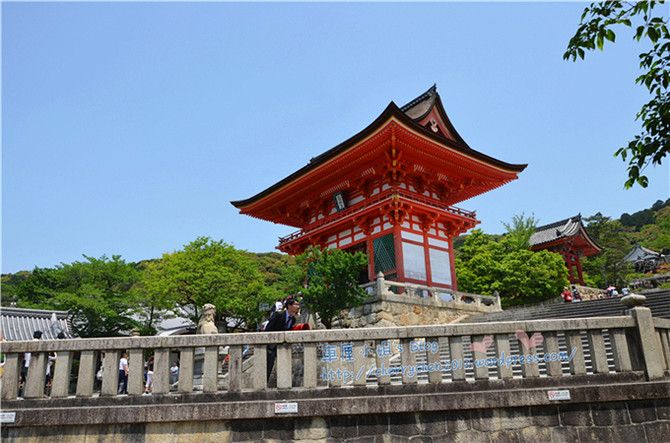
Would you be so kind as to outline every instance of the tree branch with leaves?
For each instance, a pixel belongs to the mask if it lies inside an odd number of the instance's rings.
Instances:
[[[660,165],[670,149],[670,95],[668,88],[670,77],[668,70],[670,63],[670,34],[668,30],[668,19],[662,15],[658,6],[665,5],[665,0],[633,2],[610,1],[593,3],[584,10],[577,32],[570,40],[563,59],[576,61],[578,57],[584,59],[586,50],[603,50],[606,41],[615,42],[616,35],[613,28],[617,26],[635,27],[633,38],[639,42],[646,39],[652,46],[650,50],[639,55],[640,67],[644,72],[634,81],[646,87],[652,96],[651,100],[643,106],[635,117],[642,122],[642,132],[625,146],[618,149],[614,155],[621,157],[624,162],[628,161],[628,178],[625,183],[625,188],[630,188],[636,183],[643,187],[648,187],[648,178],[642,173],[648,165]],[[668,9],[662,8],[667,15]]]

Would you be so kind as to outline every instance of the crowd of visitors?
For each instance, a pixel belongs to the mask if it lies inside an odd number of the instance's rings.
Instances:
[[[570,289],[566,287],[565,286],[564,290],[561,295],[565,303],[566,302],[581,302],[582,298],[581,294],[578,289],[574,286]]]
[[[625,287],[619,292],[615,286],[609,286],[603,293],[602,290],[597,290],[597,298],[601,299],[614,297],[625,296],[629,294],[630,292],[629,288]],[[582,301],[582,296],[577,288],[573,285],[571,288],[565,287],[563,293],[562,291],[561,296],[565,302],[577,302]],[[596,296],[591,293],[590,297],[595,298]],[[587,292],[587,299],[589,298],[589,294]]]

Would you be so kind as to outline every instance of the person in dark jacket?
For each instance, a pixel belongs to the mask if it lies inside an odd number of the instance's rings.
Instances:
[[[286,309],[279,311],[275,311],[270,318],[270,319],[264,330],[267,332],[274,331],[284,331],[289,330],[296,325],[296,321],[295,317],[300,307],[298,300],[292,297],[288,297],[284,304]],[[273,369],[276,357],[277,349],[276,345],[268,345],[266,353],[267,357],[267,379],[269,380],[271,373]]]

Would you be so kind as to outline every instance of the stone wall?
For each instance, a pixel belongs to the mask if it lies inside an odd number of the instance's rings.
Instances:
[[[2,429],[3,440],[10,442],[47,442],[57,438],[61,441],[74,442],[126,442],[169,443],[198,441],[222,443],[227,442],[291,441],[304,442],[397,442],[424,441],[485,442],[665,442],[670,434],[670,401],[626,401],[611,403],[448,411],[430,411],[396,414],[382,414],[295,418],[282,418],[226,421],[154,423],[127,425],[48,427]]]
[[[339,326],[346,328],[382,327],[405,326],[434,325],[448,324],[466,315],[491,311],[490,307],[479,308],[473,304],[452,302],[448,302],[430,297],[425,298],[399,295],[379,295],[370,298],[361,306],[353,308],[343,312],[339,320]]]

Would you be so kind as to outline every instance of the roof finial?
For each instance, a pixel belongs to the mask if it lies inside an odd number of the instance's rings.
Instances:
[[[436,82],[434,85],[425,92],[418,97],[413,100],[400,108],[404,112],[421,102],[431,97],[436,94],[437,94],[436,89]]]

